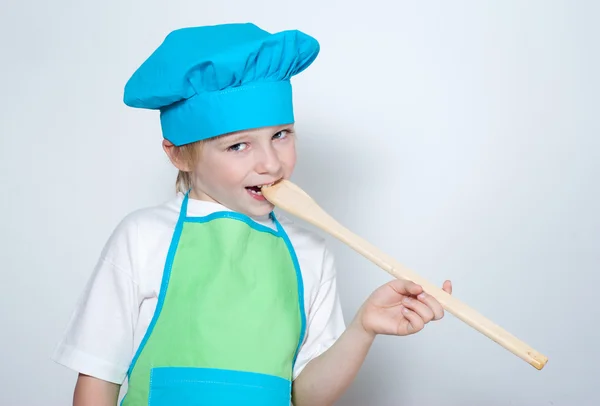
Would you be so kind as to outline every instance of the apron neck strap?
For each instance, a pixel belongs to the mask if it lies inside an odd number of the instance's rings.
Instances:
[[[190,188],[184,195],[183,201],[182,201],[180,210],[179,219],[179,223],[183,222],[187,217],[188,206],[189,194],[191,192]],[[269,212],[269,216],[271,219],[276,225],[278,231],[280,232],[284,231],[282,226],[279,222],[274,211]]]
[[[187,212],[189,196],[191,189],[185,193],[181,206],[180,213],[180,217],[179,219],[180,221],[186,218],[187,216]]]

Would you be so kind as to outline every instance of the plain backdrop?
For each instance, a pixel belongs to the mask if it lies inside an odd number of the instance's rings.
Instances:
[[[600,253],[600,108],[599,4],[592,1],[331,1],[172,1],[128,0],[81,1],[3,0],[0,9],[0,176],[3,214],[0,225],[2,287],[0,325],[0,404],[5,406],[70,405],[76,374],[49,360],[105,241],[121,218],[133,210],[162,202],[174,194],[175,171],[161,150],[158,114],[123,106],[122,89],[129,76],[172,29],[185,26],[251,21],[268,30],[301,29],[321,41],[321,54],[313,66],[293,81],[300,159],[294,179],[340,222],[440,287],[444,279],[452,279],[456,296],[550,358],[541,372],[450,315],[408,338],[379,336],[355,382],[339,404],[349,406],[484,405],[488,406],[600,405],[600,308],[598,301]],[[326,235],[337,258],[341,299],[348,322],[371,292],[391,277],[340,242]]]

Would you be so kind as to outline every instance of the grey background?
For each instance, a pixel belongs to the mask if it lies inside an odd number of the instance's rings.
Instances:
[[[173,195],[175,172],[161,150],[158,116],[153,112],[128,109],[121,102],[123,85],[129,76],[170,30],[183,26],[249,20],[273,31],[297,27],[319,38],[323,51],[313,66],[294,81],[300,160],[294,180],[342,223],[436,284],[449,277],[454,283],[455,295],[550,358],[545,370],[538,371],[451,316],[412,337],[378,337],[356,381],[339,405],[487,405],[599,405],[600,315],[596,294],[600,280],[599,108],[599,2],[585,1],[302,1],[101,1],[3,1],[0,7],[0,89],[0,176],[3,213],[0,225],[2,286],[0,324],[0,405],[68,405],[76,375],[49,360],[105,240],[119,220],[130,211],[166,200]],[[337,258],[341,296],[347,321],[371,292],[391,277],[345,246],[328,237]]]

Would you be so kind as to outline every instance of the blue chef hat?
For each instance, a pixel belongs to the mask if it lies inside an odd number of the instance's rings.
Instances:
[[[161,125],[164,137],[177,146],[240,130],[293,123],[294,119],[290,78],[304,70],[315,60],[319,52],[319,43],[313,38],[299,31],[293,30],[271,34],[252,24],[226,24],[211,26],[184,28],[171,32],[162,43],[135,72],[125,86],[124,103],[132,107],[160,110]]]

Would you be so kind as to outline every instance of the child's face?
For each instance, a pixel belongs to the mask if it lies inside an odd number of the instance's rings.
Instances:
[[[232,210],[252,216],[265,216],[273,210],[273,205],[264,198],[260,192],[260,186],[273,183],[281,179],[288,179],[292,174],[296,161],[295,138],[293,125],[285,125],[237,132],[209,140],[203,145],[198,161],[192,169],[192,181],[194,186],[190,194],[192,198],[220,203]]]

